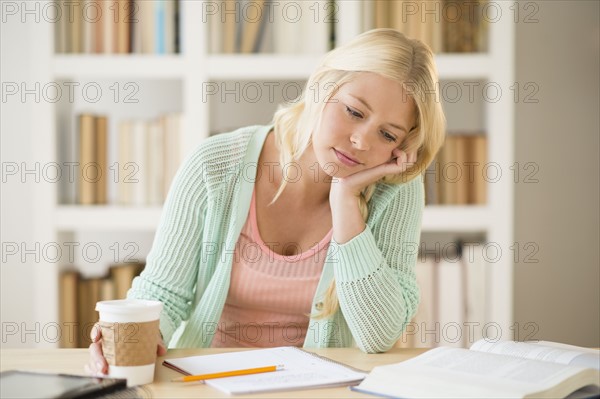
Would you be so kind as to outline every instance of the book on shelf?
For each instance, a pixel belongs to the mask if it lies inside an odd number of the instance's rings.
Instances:
[[[453,0],[445,0],[442,4],[442,14],[444,19],[443,28],[443,45],[444,51],[449,52],[461,53],[468,52],[487,52],[488,21],[491,19],[486,15],[487,0],[480,0],[476,1],[462,0],[457,2]]]
[[[141,273],[145,265],[144,263],[139,263],[133,262],[131,263],[125,263],[111,266],[109,269],[109,276],[108,280],[113,282],[113,299],[125,299],[128,291],[134,278]]]
[[[396,346],[404,348],[428,348],[440,346],[466,347],[467,344],[482,338],[482,329],[486,322],[486,285],[487,263],[481,251],[471,251],[468,256],[464,256],[463,242],[458,241],[456,245],[459,252],[446,259],[430,256],[419,256],[415,269],[416,277],[420,295],[420,301],[416,312]]]
[[[81,10],[82,13],[81,18],[81,27],[82,37],[80,38],[82,45],[81,52],[86,53],[90,53],[94,52],[95,38],[95,24],[92,23],[93,18],[88,17],[87,13],[90,9],[90,7],[93,7],[97,4],[92,0],[82,0],[80,2],[82,7]]]
[[[95,203],[100,204],[106,204],[108,201],[107,185],[108,177],[108,161],[107,157],[108,147],[108,122],[106,116],[95,116],[95,132],[96,138],[95,142],[96,146],[95,151],[95,162],[98,164],[99,172],[98,180],[96,184]]]
[[[154,29],[153,6],[153,2],[140,2],[137,6],[137,23],[133,24],[132,31],[131,45],[132,47],[132,53],[141,54],[151,54],[154,49]]]
[[[211,53],[268,53],[273,52],[279,54],[323,54],[332,48],[331,35],[334,8],[328,0],[300,1],[284,0],[280,1],[264,0],[225,0],[220,2],[213,2],[206,5],[206,16],[208,23],[208,47]]]
[[[59,345],[63,348],[78,348],[78,338],[79,334],[69,334],[68,331],[72,332],[71,326],[77,326],[78,314],[78,292],[77,288],[79,284],[80,274],[74,270],[64,270],[59,277],[59,317],[63,331],[66,332],[61,334]]]
[[[179,18],[180,0],[87,0],[76,2],[64,0],[53,0],[61,15],[55,19],[55,53],[112,54],[173,54],[179,52],[179,31],[180,27]]]
[[[145,149],[146,151],[145,157],[147,164],[147,181],[145,197],[149,205],[159,205],[163,203],[164,197],[163,189],[164,185],[165,155],[165,148],[163,144],[167,139],[161,120],[157,119],[152,121],[148,124],[147,140]]]
[[[439,325],[429,329],[441,332],[437,337],[436,346],[442,346],[465,347],[466,334],[463,334],[462,328],[467,320],[466,309],[467,303],[465,282],[466,278],[466,266],[463,259],[441,259],[440,262],[436,262],[433,267],[437,269],[434,289],[436,293],[437,301],[435,322],[439,323]]]
[[[163,22],[161,24],[162,28],[159,33],[157,39],[159,51],[157,52],[160,54],[172,54],[176,53],[176,37],[175,30],[178,29],[178,24],[176,21],[178,17],[177,9],[179,2],[171,0],[165,0],[163,14],[156,19]]]
[[[132,201],[129,205],[143,206],[146,205],[146,188],[148,184],[149,176],[149,168],[147,156],[148,136],[149,129],[148,128],[150,122],[143,120],[134,120],[131,135],[132,142],[129,146],[132,150],[131,158],[128,160],[120,160],[119,165],[133,165],[133,168],[128,168],[134,172],[119,177],[125,179],[125,184],[130,184],[133,186],[132,195]]]
[[[151,119],[135,119],[120,121],[118,129],[118,159],[119,177],[117,187],[117,202],[122,205],[136,205],[141,206],[162,204],[166,198],[169,189],[180,162],[180,114],[169,114]]]
[[[100,53],[111,54],[116,53],[118,37],[117,34],[119,19],[115,19],[112,13],[114,8],[113,2],[109,1],[101,1],[102,9],[102,15],[105,16],[101,21],[96,23],[97,28],[96,32],[98,33],[102,30],[102,37],[96,37],[96,40],[100,45],[96,52]]]
[[[411,38],[420,40],[429,46],[434,53],[447,52],[484,52],[487,48],[487,25],[482,13],[487,0],[450,0],[427,0],[415,1],[393,0],[364,0],[362,4],[362,27],[364,31],[376,28],[395,28]]]
[[[483,251],[476,246],[477,250],[470,252],[468,256],[464,255],[466,251],[462,249],[462,257],[466,262],[466,277],[464,281],[466,288],[466,318],[468,323],[478,323],[473,325],[480,326],[471,331],[467,338],[468,342],[473,342],[483,338],[483,326],[489,321],[487,313],[489,287],[491,274],[489,271],[489,264],[484,255]]]
[[[437,285],[437,266],[433,259],[429,257],[424,257],[417,261],[415,269],[416,278],[419,289],[420,298],[417,310],[410,323],[406,326],[403,334],[397,343],[395,347],[406,348],[427,348],[436,346],[437,343],[436,334],[425,334],[424,331],[432,331],[437,319],[438,308],[437,293],[436,289]]]
[[[462,134],[455,133],[447,135],[444,143],[433,162],[427,169],[424,178],[426,204],[433,205],[484,205],[487,200],[486,178],[487,148],[487,137],[482,134]]]
[[[101,300],[101,290],[103,277],[90,277],[86,278],[81,278],[77,287],[78,309],[78,315],[77,324],[79,328],[79,347],[87,347],[92,343],[90,335],[92,327],[98,319],[95,310],[95,303]]]
[[[131,21],[131,17],[133,9],[129,3],[129,0],[118,0],[113,3],[116,8],[112,8],[115,12],[114,19],[116,22],[116,54],[126,54],[130,52],[131,48],[131,38],[130,40],[132,26]]]
[[[600,394],[600,351],[546,341],[530,342],[500,341],[494,342],[481,339],[474,343],[469,349],[445,347],[437,347],[404,362],[375,367],[371,372],[354,390],[384,397],[439,398],[457,397],[466,398],[526,398],[533,397],[548,398],[565,397],[582,388],[592,396]]]
[[[107,120],[105,116],[85,113],[78,116],[79,134],[79,164],[80,172],[78,175],[78,203],[83,205],[100,204],[107,204],[107,182],[108,164],[106,155],[108,142],[107,135]]]
[[[79,136],[79,157],[81,173],[78,174],[78,202],[81,204],[93,204],[95,201],[95,186],[90,179],[87,178],[87,168],[94,165],[96,145],[95,126],[94,115],[83,114],[78,117],[79,122],[78,126]]]
[[[487,137],[483,135],[469,136],[467,154],[469,162],[472,162],[474,166],[473,182],[469,189],[468,202],[470,204],[485,204],[487,201],[487,195],[485,173],[485,168],[487,161]]]
[[[240,23],[240,28],[238,31],[241,38],[240,49],[240,53],[248,53],[257,52],[260,48],[261,37],[260,33],[264,31],[264,27],[269,19],[267,8],[265,6],[266,0],[255,0],[251,3],[254,7],[246,9],[251,10],[251,13],[243,13]]]
[[[133,279],[141,273],[146,263],[141,262],[130,262],[111,265],[107,274],[103,276],[85,277],[76,270],[72,269],[61,271],[59,278],[59,310],[60,323],[65,333],[61,334],[60,346],[64,348],[75,348],[88,347],[91,342],[90,335],[91,329],[98,319],[95,308],[96,302],[105,300],[124,299],[132,283]]]

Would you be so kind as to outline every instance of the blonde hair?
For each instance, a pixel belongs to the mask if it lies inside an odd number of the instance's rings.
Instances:
[[[286,165],[298,159],[311,144],[312,134],[320,123],[321,115],[326,104],[342,85],[352,80],[360,72],[371,72],[400,83],[409,97],[413,100],[417,111],[415,128],[410,131],[399,147],[408,153],[417,152],[417,161],[401,174],[385,176],[381,181],[392,185],[407,182],[424,173],[443,143],[445,130],[445,119],[439,99],[438,84],[438,76],[432,51],[420,41],[407,38],[403,33],[393,29],[374,29],[361,34],[348,43],[329,52],[322,59],[320,64],[309,78],[302,96],[297,102],[280,106],[273,118],[275,142],[279,149],[281,165]],[[324,306],[316,317],[323,318],[333,315],[339,307],[336,292],[335,280],[328,289],[323,302]],[[365,222],[368,216],[368,203],[375,189],[375,183],[364,189],[359,200],[359,207]],[[281,184],[272,202],[280,196],[288,182],[283,178]]]

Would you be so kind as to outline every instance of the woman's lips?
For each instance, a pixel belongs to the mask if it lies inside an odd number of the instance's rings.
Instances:
[[[347,166],[353,167],[354,166],[360,165],[359,161],[340,151],[339,151],[334,148],[335,149],[333,149],[337,157],[340,162]]]

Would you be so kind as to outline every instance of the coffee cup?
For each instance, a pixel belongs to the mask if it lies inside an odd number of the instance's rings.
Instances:
[[[159,321],[163,305],[160,301],[130,299],[101,301],[96,304],[96,309],[99,313],[99,323],[102,333],[102,350],[109,366],[109,376],[115,378],[126,378],[128,387],[150,383],[154,380],[154,372],[157,354],[157,346],[160,338]]]

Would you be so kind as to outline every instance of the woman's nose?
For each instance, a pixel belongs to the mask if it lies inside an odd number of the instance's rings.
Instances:
[[[366,129],[357,129],[353,131],[350,140],[352,143],[353,147],[359,150],[365,150],[363,151],[369,150],[370,147],[368,133]]]

